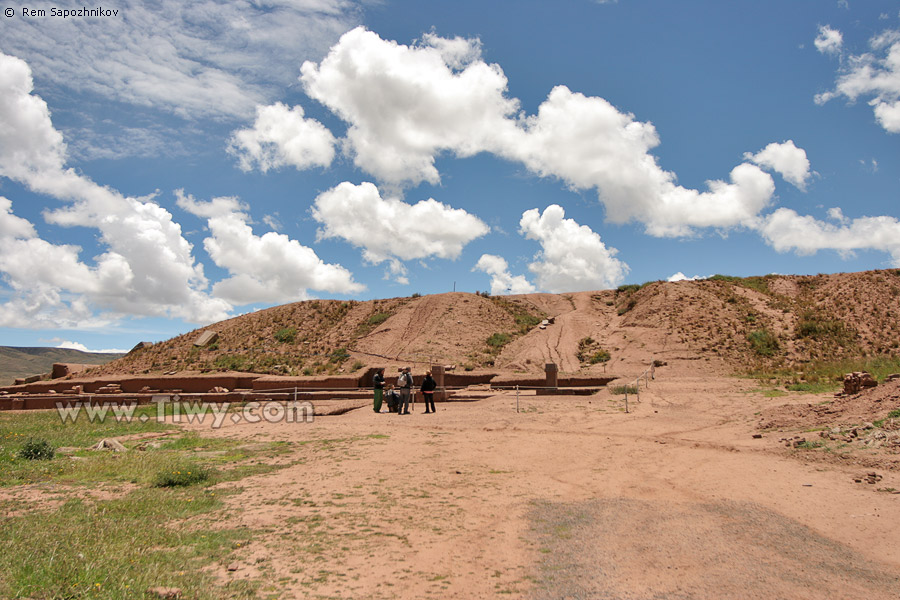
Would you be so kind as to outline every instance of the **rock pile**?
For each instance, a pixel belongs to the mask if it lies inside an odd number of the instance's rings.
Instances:
[[[846,395],[851,395],[859,393],[865,388],[876,387],[878,384],[876,380],[867,372],[854,372],[845,375],[843,382],[843,393]]]

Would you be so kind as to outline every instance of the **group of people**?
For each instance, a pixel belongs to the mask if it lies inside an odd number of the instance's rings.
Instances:
[[[405,415],[410,414],[409,407],[414,383],[414,379],[409,367],[400,368],[400,374],[395,385],[389,385],[385,393],[385,384],[384,369],[380,369],[375,373],[373,381],[374,393],[374,412],[380,413],[383,402],[386,399],[389,412]],[[419,387],[424,399],[426,414],[436,412],[434,402],[434,392],[436,388],[436,383],[430,371],[427,371]]]

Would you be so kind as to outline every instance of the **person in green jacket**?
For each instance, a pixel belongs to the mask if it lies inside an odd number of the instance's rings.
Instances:
[[[376,371],[373,379],[374,395],[374,412],[380,413],[383,399],[383,390],[385,381],[382,368]]]

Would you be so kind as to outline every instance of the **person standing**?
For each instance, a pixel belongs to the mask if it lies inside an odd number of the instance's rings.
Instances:
[[[436,412],[434,401],[434,391],[436,388],[436,383],[430,371],[426,371],[425,376],[421,384],[420,389],[423,395],[425,407],[425,413],[427,414]]]
[[[373,377],[374,399],[374,412],[380,413],[383,399],[383,390],[385,382],[383,374],[383,369],[378,369]]]
[[[400,405],[398,409],[398,414],[409,415],[409,405],[413,379],[409,367],[402,368],[401,374],[398,379],[397,387],[400,389]]]

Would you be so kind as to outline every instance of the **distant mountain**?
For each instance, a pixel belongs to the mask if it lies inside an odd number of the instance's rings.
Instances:
[[[16,378],[51,372],[53,363],[97,364],[101,365],[124,356],[124,354],[92,353],[71,349],[40,347],[16,347],[0,346],[0,385],[11,385]]]

